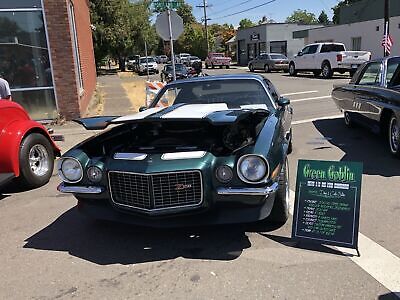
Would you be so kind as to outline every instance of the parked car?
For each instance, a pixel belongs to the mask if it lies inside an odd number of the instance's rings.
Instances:
[[[288,71],[289,67],[289,61],[287,57],[285,55],[277,53],[262,53],[254,59],[249,62],[248,67],[251,72],[253,72],[256,70],[263,70],[268,73],[269,72],[273,70],[279,70]]]
[[[190,54],[188,53],[181,53],[177,55],[177,59],[176,62],[179,63],[184,63],[190,56]]]
[[[279,97],[271,82],[257,75],[242,75],[233,75],[201,77],[169,83],[157,95],[149,108],[141,108],[139,113],[123,117],[99,117],[77,120],[88,129],[101,129],[110,124],[118,125],[76,146],[62,156],[59,162],[59,174],[63,181],[58,188],[59,192],[72,193],[78,200],[80,211],[96,218],[156,227],[172,227],[223,223],[250,222],[266,219],[284,224],[288,217],[289,195],[287,154],[290,150],[292,110],[287,99]]]
[[[159,62],[157,63],[164,64],[168,62],[168,57],[165,55],[160,55],[159,58]]]
[[[166,64],[161,72],[161,81],[165,81],[169,82],[173,80],[173,69],[172,64]],[[175,67],[176,79],[184,79],[188,77],[188,70],[184,64],[175,64]]]
[[[158,66],[154,58],[152,57],[140,57],[138,69],[138,74],[141,75],[142,75],[148,72],[147,71],[151,74],[152,74],[156,73],[157,75],[159,73]]]
[[[360,67],[352,79],[349,84],[335,86],[332,92],[332,97],[340,110],[344,112],[344,120],[347,126],[351,127],[356,123],[368,126],[372,131],[381,133],[387,136],[388,143],[390,152],[396,156],[400,157],[400,57],[390,57],[369,62]]]
[[[371,59],[371,52],[365,51],[346,51],[344,43],[317,43],[308,45],[291,60],[289,64],[289,72],[291,76],[296,76],[298,72],[313,72],[316,77],[322,75],[323,78],[328,79],[332,77],[334,72],[338,72],[342,74],[349,72],[350,76],[353,76],[359,66]]]
[[[195,56],[190,56],[190,57],[186,59],[185,64],[186,66],[191,67],[192,67],[193,63],[201,63],[201,59],[199,57]]]
[[[60,156],[60,149],[55,145],[46,128],[41,124],[35,121],[31,120],[26,111],[18,104],[14,102],[6,100],[0,100],[0,188],[10,181],[16,179],[23,188],[37,188],[47,183],[52,176],[55,157]]]
[[[134,72],[137,68],[139,61],[140,56],[138,55],[131,55],[133,56],[128,56],[127,59],[126,66],[128,70],[133,70]]]
[[[205,67],[208,68],[210,67],[213,68],[217,66],[218,66],[221,68],[223,67],[230,68],[231,58],[224,55],[224,53],[209,53],[206,59],[205,60]]]

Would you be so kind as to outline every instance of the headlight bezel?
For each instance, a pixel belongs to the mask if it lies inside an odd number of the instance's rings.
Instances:
[[[255,154],[247,154],[240,157],[237,163],[236,169],[239,179],[244,182],[250,184],[257,184],[266,183],[269,177],[270,173],[270,167],[269,163],[267,159],[261,155]],[[261,179],[256,181],[252,181],[246,178],[242,173],[240,167],[244,160],[249,157],[256,157],[260,159],[265,165],[266,170],[264,175]]]
[[[221,165],[215,169],[215,176],[217,180],[221,183],[226,184],[232,181],[234,174],[232,173],[234,173],[233,169],[229,166],[225,164],[223,165]],[[223,180],[219,175],[219,171],[223,168],[227,168],[225,169],[229,170],[230,176],[231,177],[227,180]]]
[[[73,157],[63,157],[59,160],[58,167],[58,174],[62,181],[66,182],[67,183],[76,183],[81,182],[84,176],[84,172],[83,167],[80,161],[77,159]],[[68,160],[72,160],[78,163],[80,171],[80,178],[77,180],[71,180],[66,177],[62,169],[63,164]]]

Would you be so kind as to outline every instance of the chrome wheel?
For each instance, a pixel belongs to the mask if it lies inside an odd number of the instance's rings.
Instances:
[[[285,166],[285,170],[286,174],[285,175],[286,179],[285,186],[285,200],[287,209],[290,210],[290,195],[289,178],[289,170],[288,159],[286,159]]]
[[[347,112],[344,112],[344,119],[346,126],[351,127],[352,127],[353,123],[350,115],[349,112],[345,111]]]
[[[295,66],[292,62],[292,64],[290,64],[289,69],[289,74],[292,76],[296,75],[296,71]]]
[[[399,151],[399,136],[400,130],[398,122],[396,117],[394,116],[393,116],[390,122],[389,131],[389,141],[391,150],[393,154],[397,154]]]
[[[34,175],[40,177],[45,175],[49,170],[49,157],[48,153],[46,149],[43,145],[39,144],[36,144],[30,149],[29,154],[29,165],[31,170]]]

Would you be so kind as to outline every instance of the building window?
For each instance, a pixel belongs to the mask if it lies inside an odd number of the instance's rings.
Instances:
[[[361,49],[361,44],[362,38],[360,37],[354,37],[350,40],[352,40],[352,51],[360,51]]]
[[[380,30],[380,26],[376,26],[376,31],[379,31]]]
[[[13,100],[21,104],[29,113],[32,118],[37,119],[53,119],[57,117],[57,111],[52,72],[43,12],[41,8],[40,0],[6,1],[1,0],[0,6],[0,74],[9,82]],[[11,10],[12,3],[17,3]]]
[[[259,45],[259,53],[257,54],[266,53],[267,49],[266,48],[266,42],[260,42]]]
[[[71,32],[73,50],[74,52],[74,59],[76,78],[78,89],[79,94],[82,94],[84,90],[83,84],[82,69],[81,71],[80,57],[78,44],[78,40],[76,27],[74,9],[73,5],[70,1],[69,6],[69,16]]]
[[[279,53],[284,55],[287,56],[287,41],[273,41],[271,42],[270,43],[270,53]]]

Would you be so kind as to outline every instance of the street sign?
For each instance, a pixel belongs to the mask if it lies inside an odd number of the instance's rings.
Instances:
[[[303,240],[323,244],[339,246],[357,249],[358,245],[358,236],[360,205],[362,170],[363,167],[361,163],[342,161],[344,162],[301,160],[298,163],[294,213],[292,229],[292,238],[299,241]]]
[[[172,38],[172,40],[177,40],[181,34],[182,34],[184,29],[183,24],[183,20],[175,11],[171,10],[170,13],[171,23],[171,33],[170,33],[169,28],[168,12],[167,11],[162,13],[158,15],[155,25],[156,25],[156,30],[158,34],[163,40],[168,41],[171,39],[170,34],[171,34]]]
[[[170,9],[171,10],[180,8],[182,5],[182,1],[173,1],[165,0],[162,0],[158,1],[154,1],[153,4],[156,11],[162,11]]]

